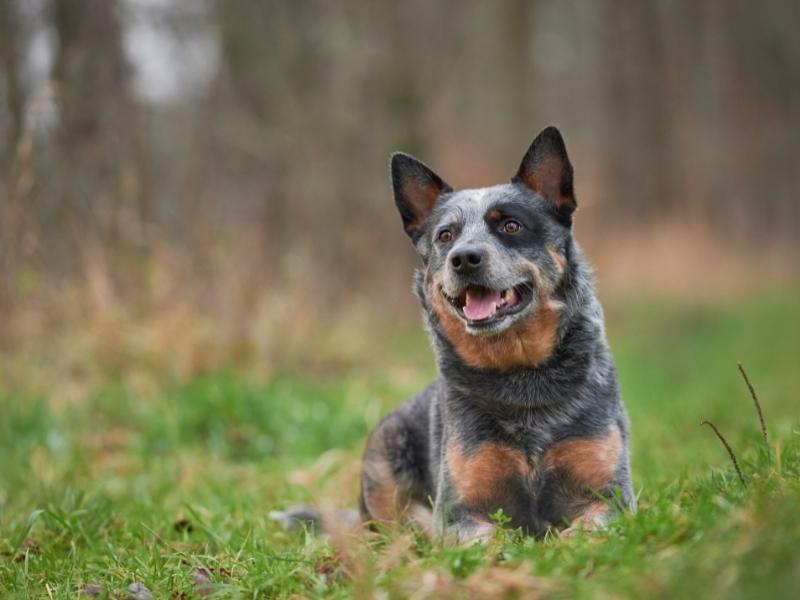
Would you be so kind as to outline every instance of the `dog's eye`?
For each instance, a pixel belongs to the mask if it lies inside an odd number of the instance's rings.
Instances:
[[[444,243],[448,243],[452,240],[453,236],[451,230],[445,229],[439,232],[438,237],[439,242]]]
[[[505,222],[502,226],[502,232],[509,234],[516,234],[520,232],[522,228],[521,224],[516,221],[510,220]]]

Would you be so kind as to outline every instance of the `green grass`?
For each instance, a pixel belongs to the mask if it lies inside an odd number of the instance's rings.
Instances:
[[[305,533],[285,533],[265,517],[269,510],[300,502],[355,506],[359,450],[370,428],[382,415],[433,376],[431,353],[420,330],[389,332],[361,345],[365,360],[311,377],[300,365],[269,377],[232,371],[212,373],[187,382],[124,376],[124,371],[98,380],[80,393],[27,376],[0,382],[0,597],[74,598],[89,584],[101,584],[100,597],[126,598],[129,584],[142,582],[156,598],[228,597],[267,598],[296,595],[312,597],[524,597],[540,593],[550,597],[795,597],[800,586],[800,424],[798,417],[800,338],[800,305],[791,291],[722,303],[690,305],[658,299],[617,304],[607,310],[607,325],[631,419],[634,478],[641,510],[616,521],[608,530],[568,540],[553,538],[537,541],[503,530],[489,547],[458,548],[427,541],[409,530],[388,531],[360,541],[316,538]],[[751,401],[736,369],[736,360],[744,362],[762,400],[771,442],[765,447]],[[714,433],[698,424],[703,418],[714,421],[736,449],[748,485],[741,485]]]

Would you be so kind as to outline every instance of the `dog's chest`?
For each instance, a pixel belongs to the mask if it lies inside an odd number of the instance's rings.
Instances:
[[[469,503],[483,502],[501,490],[503,495],[514,495],[521,496],[518,501],[530,500],[538,494],[547,468],[547,453],[552,444],[552,436],[546,430],[530,423],[517,423],[508,427],[506,434],[498,438],[467,443],[452,441],[447,444],[446,459],[450,480],[462,498]]]
[[[500,507],[512,520],[512,524],[533,531],[570,519],[573,512],[593,498],[589,490],[605,489],[624,455],[624,445],[619,428],[613,423],[602,431],[588,435],[568,423],[564,425],[556,419],[543,420],[539,414],[531,418],[521,414],[514,419],[497,420],[493,427],[494,435],[489,438],[484,437],[465,446],[458,443],[449,444],[447,452],[447,463],[451,481],[458,498],[468,506],[481,507],[490,513]]]
[[[507,417],[497,418],[496,425],[510,445],[523,454],[533,470],[540,463],[543,456],[554,441],[555,433],[561,424],[561,419],[539,411],[523,410]]]

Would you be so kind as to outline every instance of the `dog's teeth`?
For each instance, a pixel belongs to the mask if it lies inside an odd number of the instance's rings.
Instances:
[[[495,306],[501,308],[507,305],[509,296],[514,293],[513,288],[511,288],[502,290],[500,294],[501,302]]]

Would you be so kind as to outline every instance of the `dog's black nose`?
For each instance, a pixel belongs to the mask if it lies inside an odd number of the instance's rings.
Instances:
[[[485,262],[485,250],[475,247],[463,247],[452,251],[449,258],[452,266],[457,273],[466,274],[477,271]]]

